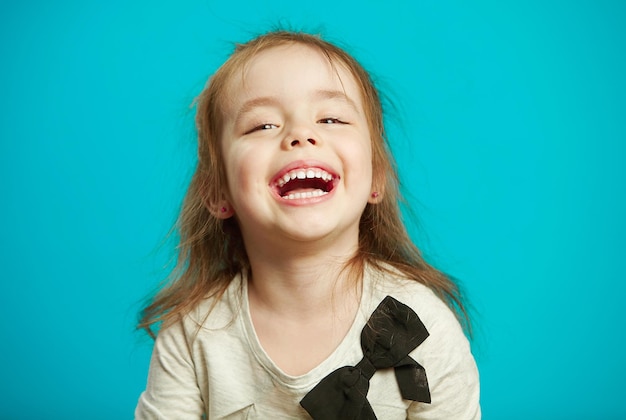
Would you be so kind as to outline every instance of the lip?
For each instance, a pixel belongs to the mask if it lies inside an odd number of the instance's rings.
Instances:
[[[337,172],[329,165],[324,162],[308,159],[310,160],[298,160],[291,162],[280,169],[271,179],[268,185],[273,195],[280,203],[295,206],[306,204],[312,204],[324,201],[330,198],[333,194],[341,178]],[[332,188],[323,195],[319,196],[287,199],[280,194],[278,186],[279,181],[287,174],[293,171],[300,170],[310,170],[308,169],[320,170],[332,176]]]

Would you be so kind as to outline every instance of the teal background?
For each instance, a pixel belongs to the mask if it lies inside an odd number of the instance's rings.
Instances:
[[[622,1],[366,1],[319,3],[284,1],[119,1],[100,2],[27,0],[0,4],[0,319],[0,419],[129,419],[146,379],[151,340],[132,330],[141,301],[164,276],[172,244],[161,245],[174,219],[194,162],[193,112],[189,106],[209,76],[231,51],[231,44],[279,25],[319,32],[344,45],[374,74],[379,84],[396,105],[389,119],[393,147],[419,222],[410,230],[433,262],[461,279],[472,303],[475,328],[474,351],[481,372],[483,413],[485,419],[626,419],[623,391],[626,373],[625,242],[626,72],[626,3]]]

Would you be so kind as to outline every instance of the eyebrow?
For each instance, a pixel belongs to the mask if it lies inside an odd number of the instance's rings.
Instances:
[[[237,122],[241,119],[242,116],[251,111],[255,108],[265,106],[276,106],[280,100],[276,97],[272,96],[265,96],[263,97],[258,97],[245,101],[236,113],[234,121]]]
[[[244,114],[251,112],[254,108],[266,106],[277,106],[280,101],[278,97],[274,96],[263,96],[259,97],[253,98],[244,102],[237,112],[235,118],[235,122],[239,121]],[[358,108],[355,102],[342,91],[338,90],[326,90],[322,89],[314,91],[312,98],[314,101],[329,100],[339,100],[345,102],[356,111],[358,112]]]
[[[314,98],[322,100],[333,99],[331,100],[338,99],[345,102],[350,106],[356,111],[358,111],[358,108],[356,104],[345,92],[338,90],[318,90],[314,92]]]

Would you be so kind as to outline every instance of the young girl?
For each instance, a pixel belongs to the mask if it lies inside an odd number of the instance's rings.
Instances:
[[[150,329],[162,321],[153,351],[147,388],[140,398],[135,414],[137,419],[257,419],[276,418],[357,419],[480,419],[478,372],[468,342],[457,319],[466,319],[458,289],[447,277],[427,264],[407,235],[398,207],[398,179],[386,143],[380,98],[366,71],[343,50],[312,35],[282,31],[266,34],[238,47],[211,79],[197,101],[199,160],[179,220],[180,240],[178,268],[174,280],[143,311],[140,327]]]

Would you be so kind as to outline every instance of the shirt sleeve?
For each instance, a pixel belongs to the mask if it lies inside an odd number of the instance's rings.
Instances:
[[[140,420],[167,419],[201,419],[204,412],[204,405],[197,381],[189,344],[184,329],[182,322],[178,322],[160,331],[155,342],[151,359],[146,389],[141,395],[135,411],[135,419]]]
[[[479,376],[475,361],[470,350],[470,345],[454,315],[443,302],[439,302],[436,314],[427,327],[430,335],[420,347],[420,351],[416,355],[416,359],[426,370],[431,396],[431,404],[415,402],[410,405],[407,414],[408,419],[476,420],[481,418]]]

